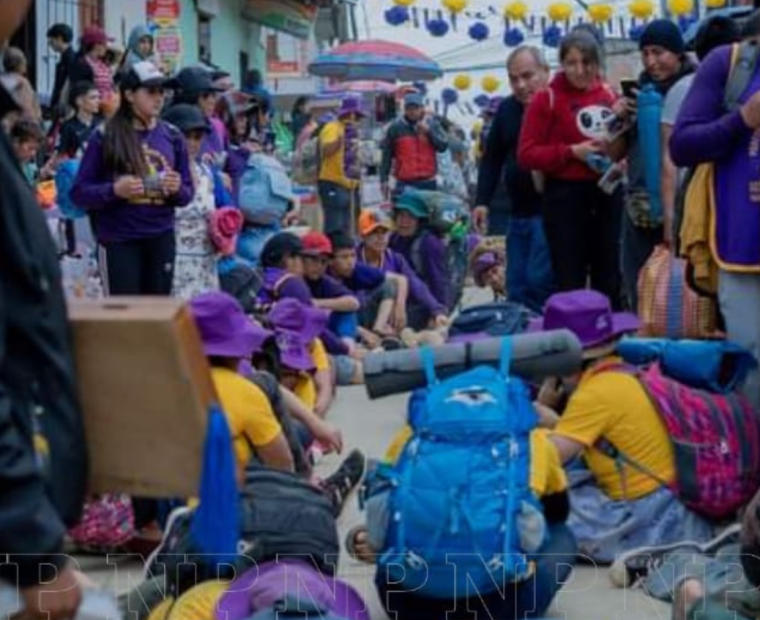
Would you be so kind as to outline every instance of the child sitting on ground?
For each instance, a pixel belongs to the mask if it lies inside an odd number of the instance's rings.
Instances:
[[[344,340],[351,349],[355,348],[358,335],[358,312],[360,308],[360,302],[356,295],[341,283],[326,273],[333,250],[331,242],[324,234],[315,231],[307,234],[302,238],[303,250],[304,276],[313,297],[313,306],[330,311],[329,326],[331,330]]]
[[[389,237],[394,225],[389,215],[380,209],[363,209],[359,219],[359,230],[363,240],[357,251],[359,262],[379,269],[385,272],[397,273],[406,277],[409,282],[409,297],[407,305],[408,326],[415,330],[424,330],[430,328],[441,328],[449,325],[444,306],[436,300],[425,283],[417,275],[403,256],[389,249]]]
[[[329,235],[333,251],[328,272],[357,296],[360,302],[359,319],[359,333],[362,339],[369,348],[376,348],[381,345],[384,338],[397,336],[406,326],[406,306],[409,290],[409,282],[405,276],[389,272],[358,262],[355,241],[344,232],[337,231]]]

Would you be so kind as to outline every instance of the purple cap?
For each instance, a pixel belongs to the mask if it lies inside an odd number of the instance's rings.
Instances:
[[[274,335],[271,331],[265,329],[247,317],[238,301],[226,293],[215,291],[199,295],[190,302],[190,308],[200,333],[205,354],[209,356],[240,358],[248,357],[261,349],[265,341]]]
[[[281,328],[277,328],[275,332],[276,343],[280,354],[280,360],[282,365],[293,370],[306,371],[314,370],[315,364],[310,351],[310,345],[313,340],[306,340],[302,335],[297,332]]]
[[[583,348],[588,349],[604,344],[624,334],[637,331],[640,325],[639,319],[635,315],[628,313],[613,313],[609,299],[605,295],[593,290],[578,290],[558,293],[548,299],[543,317],[531,322],[528,331],[532,332],[565,329],[572,331],[578,338]]]
[[[349,115],[354,114],[360,117],[365,117],[366,115],[362,108],[362,103],[360,99],[353,97],[348,97],[342,101],[342,105],[338,112],[338,117],[342,118]]]
[[[329,311],[305,305],[295,298],[286,298],[277,302],[267,316],[268,322],[277,330],[288,330],[298,333],[305,342],[310,343],[326,329],[329,318]]]

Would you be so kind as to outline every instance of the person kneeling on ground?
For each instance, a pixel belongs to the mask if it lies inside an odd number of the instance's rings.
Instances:
[[[376,348],[382,344],[385,338],[397,336],[407,327],[406,307],[409,291],[409,280],[404,276],[357,262],[356,242],[349,235],[337,231],[329,236],[333,251],[328,272],[357,296],[360,302],[359,319],[359,333],[362,339],[369,348]]]
[[[548,300],[544,317],[530,326],[532,331],[568,329],[578,337],[584,350],[584,370],[576,375],[545,381],[536,406],[543,425],[553,429],[551,436],[565,465],[582,456],[587,469],[573,466],[568,469],[572,481],[570,527],[578,539],[580,552],[597,562],[610,563],[619,555],[634,548],[686,540],[703,541],[712,538],[712,525],[689,509],[661,482],[672,483],[676,473],[672,448],[666,427],[640,381],[623,367],[622,360],[614,355],[619,338],[638,329],[638,318],[628,313],[613,314],[609,299],[597,291],[583,290],[556,294]],[[612,450],[639,464],[647,474],[612,456]],[[571,394],[561,418],[555,412],[560,408],[563,390]]]

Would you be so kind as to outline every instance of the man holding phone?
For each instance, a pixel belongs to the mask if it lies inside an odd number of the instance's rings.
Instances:
[[[382,160],[380,172],[381,188],[386,200],[390,199],[389,180],[392,171],[396,179],[395,194],[401,194],[406,186],[424,190],[437,190],[437,153],[447,151],[449,144],[447,135],[435,120],[426,118],[423,96],[418,93],[410,93],[404,99],[404,117],[395,121],[388,127],[382,150]]]
[[[661,176],[659,196],[655,197],[648,193],[644,162],[650,158],[659,157],[664,145],[660,139],[657,153],[644,152],[635,121],[638,93],[644,88],[651,85],[665,100],[669,91],[681,81],[694,73],[696,66],[686,55],[686,48],[681,32],[675,23],[666,19],[659,19],[651,22],[645,29],[639,41],[639,45],[644,70],[637,81],[623,79],[621,86],[624,96],[615,106],[614,111],[619,118],[633,120],[633,127],[628,136],[628,173],[629,181],[625,198],[626,211],[624,215],[622,253],[623,284],[629,307],[636,311],[638,303],[637,286],[639,272],[658,245],[672,243],[672,226],[677,178],[677,170],[666,160]],[[652,212],[652,205],[655,200],[662,203],[662,216]]]

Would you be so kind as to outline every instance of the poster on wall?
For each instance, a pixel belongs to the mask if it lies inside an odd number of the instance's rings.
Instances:
[[[307,5],[301,0],[245,0],[243,13],[246,18],[259,23],[274,30],[281,31],[302,39],[308,39],[317,16],[317,7],[312,4]]]
[[[307,41],[284,33],[270,32],[266,36],[266,49],[267,75],[271,78],[297,78],[306,75],[308,45]]]
[[[179,0],[149,0],[147,6],[147,14],[148,22],[154,38],[154,50],[163,71],[169,75],[175,73],[181,62],[182,50],[182,39],[179,24],[179,20],[181,9]]]

